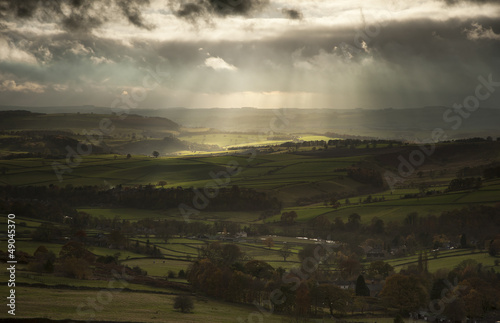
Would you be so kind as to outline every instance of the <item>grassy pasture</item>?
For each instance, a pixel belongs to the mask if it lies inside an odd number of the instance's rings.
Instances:
[[[57,257],[64,243],[53,243],[49,242],[35,241],[23,239],[16,239],[16,250],[25,252],[29,254],[29,255],[33,255],[36,250],[39,246],[45,246],[48,250],[53,252]],[[113,255],[120,252],[119,260],[123,260],[129,258],[141,258],[147,256],[124,250],[112,249],[101,247],[97,247],[91,246],[87,249],[98,256]]]
[[[244,320],[257,309],[253,306],[233,304],[204,298],[194,298],[194,311],[190,314],[184,314],[173,309],[173,302],[176,295],[170,295],[123,291],[119,292],[112,292],[106,296],[98,291],[54,289],[27,287],[17,287],[16,292],[16,318],[32,318],[41,317],[55,319],[87,320],[92,319],[91,314],[95,314],[94,320],[111,321],[116,321],[118,317],[120,321],[135,322],[184,322],[223,323],[236,322],[239,316]],[[81,307],[78,312],[77,308],[81,304],[85,305],[89,300],[95,299],[105,299],[104,305],[98,307],[99,311],[90,311],[89,307]],[[282,316],[276,314],[265,318],[267,322],[281,322]],[[0,289],[2,295],[6,295],[7,289],[4,284]],[[7,311],[2,311],[0,318],[8,318]]]
[[[109,281],[92,279],[84,280],[65,277],[50,275],[52,274],[42,274],[27,272],[20,272],[16,277],[16,282],[32,284],[43,284],[49,286],[63,285],[77,287],[104,288],[109,288]],[[126,288],[137,291],[146,291],[167,292],[178,293],[178,290],[165,288],[161,288],[147,285],[128,283]],[[7,282],[7,275],[0,276],[0,281],[3,283]],[[117,283],[115,287],[119,287],[121,286]]]
[[[360,158],[344,158],[337,160],[329,160],[293,155],[276,154],[259,157],[249,160],[250,156],[178,157],[154,158],[135,156],[130,159],[120,156],[115,159],[115,155],[83,156],[79,164],[63,174],[63,181],[59,182],[52,166],[53,161],[65,165],[66,160],[21,159],[17,160],[1,161],[0,165],[8,168],[6,175],[1,176],[0,180],[6,184],[15,185],[46,185],[51,184],[64,185],[68,184],[79,185],[113,185],[122,184],[126,185],[156,183],[161,180],[167,181],[167,186],[201,186],[211,181],[210,172],[216,173],[224,169],[228,163],[235,162],[242,167],[242,172],[238,175],[233,177],[232,181],[241,185],[252,185],[253,187],[266,186],[270,183],[286,180],[285,184],[303,181],[320,181],[329,175],[336,175],[335,170],[348,166]]]
[[[350,214],[357,213],[361,216],[361,222],[368,225],[373,217],[379,217],[386,223],[393,221],[402,221],[409,212],[416,212],[423,217],[429,214],[439,215],[443,212],[476,204],[489,205],[493,205],[500,202],[500,186],[496,181],[486,182],[481,189],[473,191],[466,191],[452,192],[441,195],[419,198],[401,199],[403,192],[397,190],[391,195],[388,191],[381,193],[371,195],[378,198],[384,196],[385,201],[365,204],[359,204],[359,199],[365,200],[368,195],[350,198],[351,205],[345,205],[345,200],[342,200],[343,204],[339,209],[333,209],[329,206],[325,206],[321,203],[300,207],[289,207],[283,211],[296,211],[298,215],[297,221],[302,222],[310,220],[317,216],[324,214],[332,221],[338,216],[346,222]],[[267,219],[267,221],[279,221],[279,215]],[[405,188],[404,192],[409,192]]]
[[[495,269],[495,271],[500,272],[500,267],[494,265],[495,257],[490,256],[487,252],[479,252],[478,250],[462,249],[454,249],[456,250],[439,251],[438,256],[436,259],[428,252],[428,268],[430,272],[434,272],[440,269],[452,269],[464,260],[471,259],[475,260],[479,263],[481,263],[485,266],[491,267]],[[395,269],[397,272],[406,266],[413,264],[415,266],[418,262],[418,255],[411,256],[389,260],[387,262],[396,268]]]

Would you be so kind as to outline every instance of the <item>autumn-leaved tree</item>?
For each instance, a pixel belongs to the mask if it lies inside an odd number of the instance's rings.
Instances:
[[[426,305],[428,294],[426,289],[416,277],[412,277],[400,274],[396,274],[387,278],[387,279],[385,284],[381,293],[382,298],[386,301],[389,306],[398,308],[401,313],[407,313],[416,310],[421,307]]]
[[[298,317],[302,317],[307,315],[309,313],[311,305],[311,298],[309,289],[307,285],[308,284],[301,284],[297,290],[296,289],[295,298],[295,313]]]
[[[95,259],[94,255],[86,249],[85,245],[78,242],[72,241],[64,245],[61,249],[59,254],[59,258],[58,271],[62,273],[67,276],[79,279],[86,279],[90,278],[91,274],[90,265],[94,263]]]
[[[274,245],[274,241],[272,237],[268,237],[264,239],[264,245],[267,246],[270,250]]]
[[[348,279],[353,278],[361,271],[361,265],[358,259],[354,255],[346,256],[342,256],[342,255],[337,257],[336,261],[342,278],[344,279]]]

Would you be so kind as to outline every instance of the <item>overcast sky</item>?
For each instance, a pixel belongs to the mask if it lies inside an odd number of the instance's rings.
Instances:
[[[118,98],[134,107],[151,108],[185,107],[202,108],[216,107],[303,108],[408,108],[433,105],[451,106],[474,94],[480,75],[500,81],[500,0],[430,0],[194,0],[172,1],[123,0],[103,1],[79,0],[66,1],[40,0],[0,1],[0,105],[46,106],[83,105],[111,106]],[[500,87],[488,100],[481,102],[481,106],[500,107]]]

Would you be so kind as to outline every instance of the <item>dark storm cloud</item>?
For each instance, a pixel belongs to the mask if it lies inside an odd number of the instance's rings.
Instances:
[[[193,3],[187,3],[174,12],[177,17],[185,19],[195,23],[198,18],[206,17],[207,13],[206,8],[203,6],[199,4]]]
[[[4,36],[12,50],[0,64],[0,80],[14,80],[19,84],[34,82],[45,86],[48,92],[56,84],[67,85],[69,90],[88,87],[88,93],[100,93],[105,96],[106,87],[140,86],[145,74],[157,66],[168,71],[173,83],[164,82],[169,87],[200,93],[206,92],[229,93],[236,91],[268,92],[272,91],[325,93],[329,95],[339,92],[348,97],[364,97],[373,101],[365,106],[384,107],[401,102],[402,107],[422,105],[428,102],[451,104],[474,91],[478,75],[487,75],[500,70],[500,41],[495,38],[500,32],[500,20],[479,16],[466,19],[395,19],[385,18],[377,28],[372,28],[373,19],[367,18],[363,24],[326,26],[314,24],[314,16],[300,24],[292,24],[276,19],[278,25],[262,37],[240,36],[240,30],[229,31],[231,37],[223,39],[191,35],[180,28],[179,36],[153,39],[130,36],[124,42],[122,35],[99,37],[97,33],[74,33],[37,34],[29,29],[7,29],[13,25],[6,22],[0,29],[0,42]],[[178,17],[195,22],[228,16],[245,16],[257,12],[265,3],[261,1],[256,6],[248,5],[225,11],[207,0],[188,0],[190,3],[174,2],[178,6],[171,10]],[[60,20],[68,30],[89,30],[106,22],[110,17],[95,12],[105,12],[102,1],[72,1],[72,9],[65,8],[67,15]],[[45,19],[40,9],[14,7],[0,11],[18,19]],[[124,17],[135,26],[146,28],[149,21],[135,18],[135,7],[125,10],[114,0],[114,13]],[[219,58],[238,68],[237,72],[222,73],[203,67],[209,57]],[[15,50],[31,54],[39,64],[21,62],[14,58]],[[146,8],[146,1],[136,1],[137,8]],[[469,30],[474,30],[475,37],[469,37]],[[500,77],[494,74],[493,78],[496,82]],[[165,9],[164,16],[168,16],[169,11]],[[233,19],[239,23],[245,19]],[[84,95],[80,102],[86,103]],[[53,100],[59,100],[55,94]]]
[[[193,21],[199,18],[208,19],[211,15],[222,16],[246,16],[250,14],[261,10],[269,4],[269,0],[199,0],[187,3],[178,4],[178,1],[171,1],[171,5],[174,13],[177,17]]]
[[[70,32],[87,32],[102,25],[103,23],[103,19],[104,18],[90,15],[84,12],[73,12],[68,16],[63,17],[61,22],[64,29]]]
[[[121,9],[123,13],[130,23],[140,28],[151,30],[154,27],[145,23],[141,14],[141,8],[150,4],[149,0],[120,0],[116,2]]]
[[[2,18],[5,18],[8,14],[12,14],[19,18],[32,18],[34,13],[37,9],[40,1],[36,0],[32,0],[20,1],[11,0],[9,1],[4,1],[0,3],[0,14]]]
[[[110,8],[117,7],[125,19],[137,27],[151,30],[153,26],[145,23],[142,16],[141,9],[149,5],[149,0],[119,0],[109,1],[73,0],[69,1],[47,0],[7,0],[0,3],[0,18],[4,20],[13,21],[35,19],[46,22],[52,22],[59,21],[62,27],[69,32],[86,32],[100,26],[105,22],[112,19],[113,12]],[[68,9],[69,14],[65,14],[63,9]]]
[[[269,4],[269,0],[208,0],[209,8],[214,12],[219,15],[225,16],[226,15],[247,15],[253,12],[260,10]]]
[[[292,9],[284,8],[282,11],[283,15],[290,19],[295,20],[301,20],[303,17],[303,15],[301,11],[296,9]]]

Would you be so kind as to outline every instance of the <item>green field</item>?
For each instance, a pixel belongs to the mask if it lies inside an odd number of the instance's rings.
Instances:
[[[194,297],[194,313],[184,314],[173,309],[173,302],[175,295],[156,294],[140,292],[117,291],[79,290],[54,289],[27,287],[17,287],[16,292],[16,316],[26,318],[43,318],[81,320],[83,321],[91,319],[113,321],[119,320],[129,322],[187,322],[224,323],[235,322],[239,317],[244,320],[253,312],[257,310],[255,306],[245,305],[240,305],[199,297]],[[276,314],[265,318],[266,322],[281,322],[282,316]],[[96,302],[98,306],[91,312],[89,307],[84,305],[90,300]],[[6,295],[7,289],[4,284],[0,289],[1,295]],[[0,318],[5,318],[9,317],[6,311],[1,311]],[[100,304],[97,300],[104,300]],[[79,311],[77,306],[81,306]]]
[[[210,175],[226,169],[227,163],[237,163],[241,168],[241,173],[231,177],[229,185],[237,185],[265,191],[274,195],[284,202],[285,207],[295,207],[298,199],[307,198],[328,194],[339,193],[353,195],[349,199],[352,205],[366,198],[367,194],[360,195],[356,192],[368,186],[348,178],[343,170],[366,159],[366,156],[327,158],[281,153],[260,155],[252,158],[250,154],[242,156],[207,156],[152,158],[135,156],[128,160],[124,156],[104,155],[83,157],[80,164],[62,175],[63,182],[59,182],[52,168],[52,160],[26,159],[0,161],[0,166],[8,167],[8,172],[0,178],[0,183],[15,185],[101,185],[108,188],[117,185],[156,184],[160,181],[167,181],[166,187],[202,187],[214,181]],[[404,208],[411,208],[422,214],[436,214],[449,209],[451,205],[464,206],[471,204],[492,204],[499,201],[500,185],[498,181],[486,182],[479,191],[461,192],[418,199],[401,199],[402,195],[418,193],[418,188],[406,188],[374,193],[372,197],[377,198],[384,197],[386,201],[369,204],[345,206],[337,210],[325,208],[323,213],[317,209],[321,204],[309,206],[315,211],[300,209],[305,221],[314,215],[325,214],[332,219],[338,216],[345,218],[351,213],[356,212],[362,215],[363,221],[369,221],[374,216],[384,216],[388,222],[399,217]],[[85,210],[94,215],[108,217],[118,216],[122,219],[135,220],[142,218],[157,218],[170,214],[151,211],[119,210]],[[235,216],[219,214],[223,219],[240,222],[254,222],[258,216],[241,213]],[[432,185],[431,189],[444,190],[446,179],[441,178]],[[210,220],[212,214],[200,217],[200,220]],[[427,180],[416,178],[415,183]],[[56,160],[64,164],[65,160]],[[345,198],[340,201],[345,205]]]
[[[27,272],[22,272],[20,271],[16,278],[16,282],[20,283],[35,284],[43,284],[49,286],[53,286],[62,285],[74,287],[101,288],[107,288],[109,285],[109,281],[103,280],[95,280],[93,279],[85,280],[56,276],[49,274],[43,274]],[[135,291],[145,291],[178,293],[178,290],[168,288],[129,283],[126,288]],[[7,280],[7,276],[0,276],[1,282],[4,284]]]
[[[495,260],[499,258],[491,257],[487,252],[475,250],[463,249],[457,249],[453,250],[439,251],[436,260],[431,253],[428,253],[428,268],[430,272],[434,272],[440,269],[452,269],[465,260],[472,259],[484,265],[482,266],[494,268],[496,272],[500,272],[500,266],[495,266]],[[417,255],[407,257],[391,259],[387,261],[390,264],[398,271],[409,265],[416,265],[418,262],[418,255]]]
[[[77,167],[63,169],[62,182],[59,181],[52,167],[53,161],[65,165],[65,160],[26,159],[5,161],[0,161],[0,165],[8,168],[7,174],[0,176],[0,183],[11,185],[100,185],[107,188],[116,185],[156,184],[160,181],[167,181],[166,187],[202,187],[214,181],[211,175],[225,170],[229,163],[236,163],[240,168],[240,173],[231,177],[229,185],[238,185],[266,191],[271,191],[287,204],[293,204],[297,198],[337,191],[356,191],[357,187],[365,186],[346,177],[344,172],[338,172],[339,168],[345,168],[363,159],[364,157],[355,157],[328,159],[289,154],[271,154],[254,157],[249,154],[242,156],[213,156],[153,158],[135,156],[127,160],[124,156],[104,155],[83,157]],[[110,216],[104,212],[103,216]],[[125,219],[129,215],[123,215]]]
[[[16,249],[27,253],[32,256],[36,250],[40,246],[45,246],[48,250],[53,252],[57,257],[64,243],[54,243],[37,241],[27,240],[19,240],[19,238],[16,242]],[[120,252],[119,260],[123,260],[129,258],[141,258],[146,256],[143,255],[124,250],[111,249],[102,247],[97,247],[91,246],[88,250],[98,256],[113,255]]]
[[[341,200],[342,206],[337,209],[333,209],[329,206],[324,206],[321,202],[314,205],[300,207],[289,207],[283,211],[295,211],[298,215],[297,221],[306,222],[324,213],[332,223],[336,217],[340,217],[345,223],[351,213],[358,213],[361,217],[362,224],[369,224],[372,218],[376,217],[380,218],[386,223],[393,221],[403,221],[407,214],[411,212],[417,212],[420,216],[433,215],[439,215],[443,212],[473,205],[494,205],[500,201],[500,189],[499,180],[491,180],[484,183],[482,188],[478,190],[453,192],[441,195],[418,198],[401,199],[404,194],[409,194],[419,192],[415,189],[407,189],[395,190],[392,195],[390,191],[373,194],[372,197],[377,198],[384,197],[386,201],[360,204],[360,199],[365,200],[368,195],[365,195],[349,198],[351,205],[345,205],[345,200]],[[267,222],[279,221],[280,215],[266,219]]]

